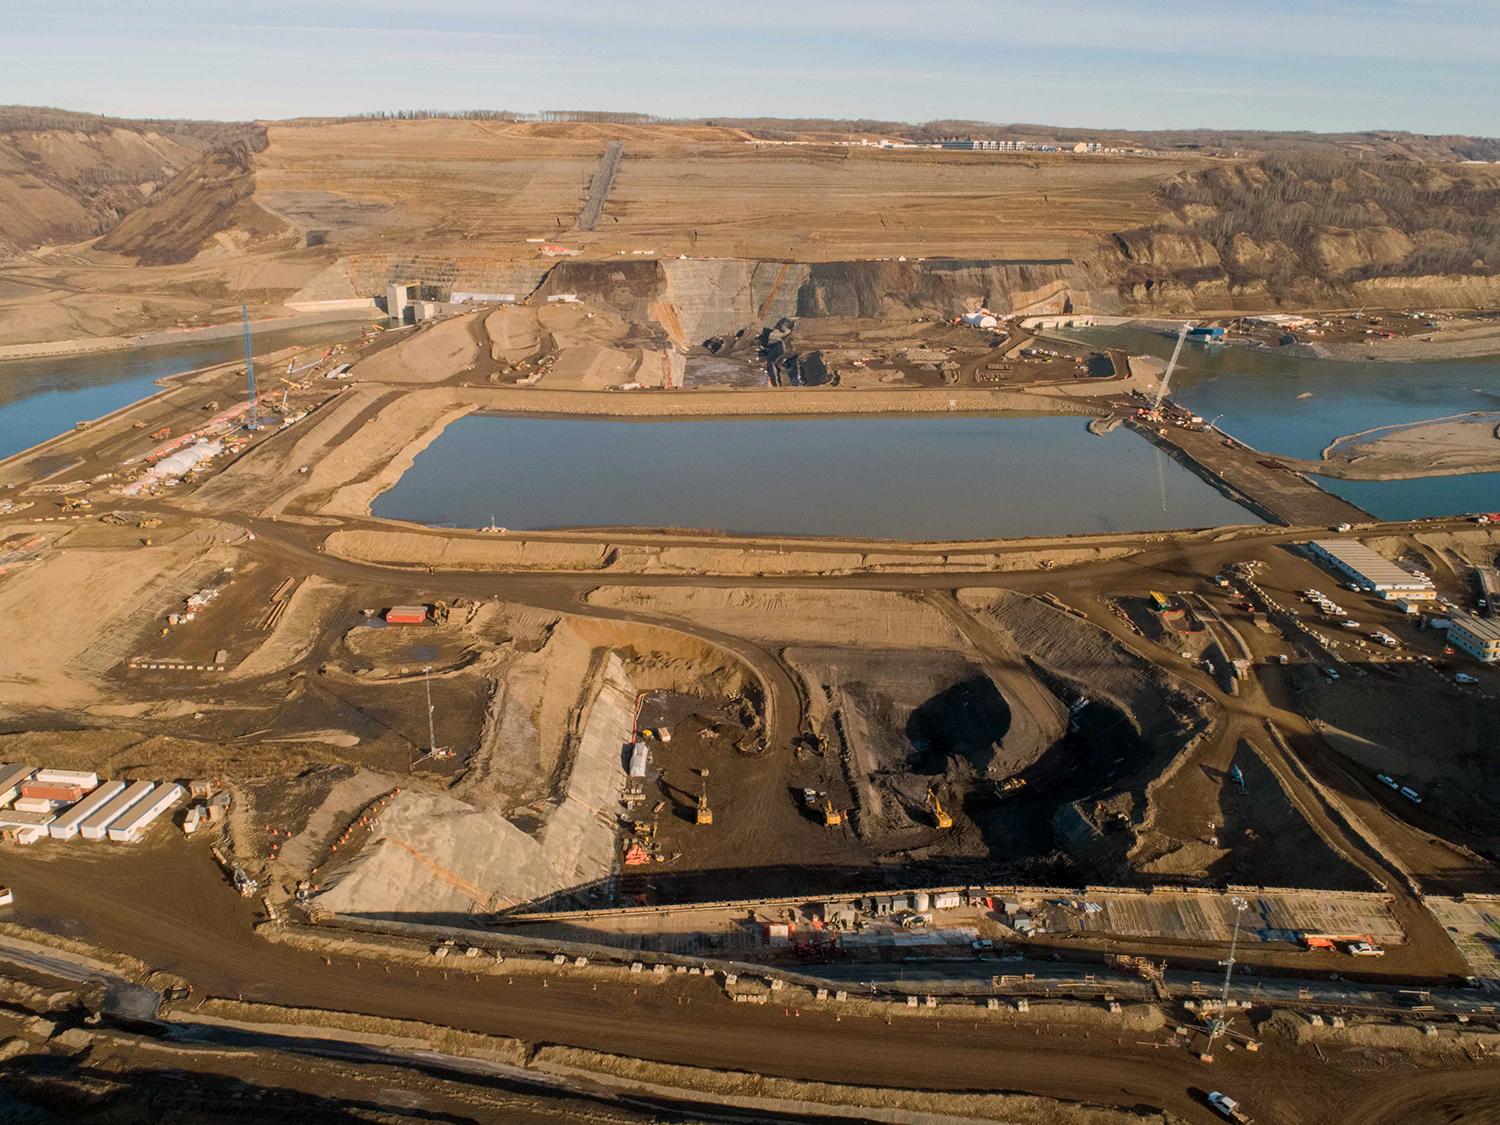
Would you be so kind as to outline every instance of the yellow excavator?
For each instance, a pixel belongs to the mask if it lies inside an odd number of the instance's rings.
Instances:
[[[844,822],[844,813],[833,805],[831,798],[825,794],[822,799],[821,814],[824,825],[831,828],[841,826]]]
[[[936,827],[945,830],[953,827],[953,820],[951,816],[943,806],[936,790],[933,786],[928,786],[926,798],[928,806],[933,816]]]
[[[700,826],[711,826],[714,822],[714,816],[708,802],[707,787],[708,770],[705,768],[700,771],[703,781],[699,797],[695,823]]]

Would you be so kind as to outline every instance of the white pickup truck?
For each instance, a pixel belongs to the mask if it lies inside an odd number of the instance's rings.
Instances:
[[[1208,1094],[1209,1104],[1223,1117],[1240,1125],[1253,1125],[1253,1119],[1244,1111],[1236,1100],[1223,1093],[1215,1091]]]

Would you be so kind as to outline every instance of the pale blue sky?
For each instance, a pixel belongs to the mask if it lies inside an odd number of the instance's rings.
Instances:
[[[1500,135],[1500,0],[1371,0],[1360,2],[1090,0],[901,2],[893,0],[764,0],[727,4],[704,0],[494,0],[245,0],[10,0],[0,8],[0,102],[49,105],[128,116],[269,118],[407,108],[624,109],[674,116],[855,116],[914,121],[944,117],[1124,128],[1406,129]]]

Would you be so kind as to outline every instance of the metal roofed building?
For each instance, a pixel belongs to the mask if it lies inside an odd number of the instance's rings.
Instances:
[[[95,840],[105,838],[108,828],[147,796],[155,787],[154,781],[136,781],[83,821],[79,827],[79,834],[85,839]]]
[[[137,842],[146,829],[159,817],[170,809],[183,795],[182,787],[174,783],[165,783],[157,788],[146,798],[131,808],[119,819],[111,823],[107,830],[108,838],[116,842]]]
[[[1500,620],[1476,617],[1468,614],[1454,614],[1448,633],[1448,639],[1450,644],[1478,660],[1487,663],[1500,662]]]
[[[16,764],[2,764],[0,768],[0,805],[8,804],[18,795],[20,784],[30,779],[34,771],[34,767]]]
[[[1410,600],[1426,600],[1436,595],[1430,578],[1415,574],[1387,558],[1365,544],[1356,540],[1331,539],[1314,541],[1308,544],[1314,556],[1366,590],[1378,593],[1388,601],[1405,597]]]
[[[83,822],[125,790],[125,782],[116,780],[102,782],[92,793],[60,815],[49,826],[49,834],[56,839],[71,839],[77,836]]]

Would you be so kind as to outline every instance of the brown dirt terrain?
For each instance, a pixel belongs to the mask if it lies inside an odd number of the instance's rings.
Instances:
[[[73,241],[15,258],[0,273],[0,347],[227,320],[242,301],[259,309],[382,296],[389,281],[414,281],[439,297],[455,289],[494,293],[610,290],[632,319],[641,319],[654,298],[640,289],[641,275],[666,274],[661,323],[680,346],[756,320],[741,309],[737,324],[710,324],[698,306],[740,298],[768,312],[795,294],[801,315],[845,315],[863,300],[948,315],[956,301],[916,292],[910,279],[878,284],[780,277],[788,268],[880,264],[893,274],[986,263],[1013,272],[1005,284],[966,294],[999,309],[1058,312],[1074,308],[1269,307],[1285,302],[1425,306],[1495,304],[1495,278],[1474,267],[1472,205],[1494,189],[1485,171],[1448,162],[1327,175],[1316,162],[1174,155],[1132,156],[892,150],[843,144],[759,144],[745,130],[670,125],[614,126],[430,119],[401,121],[296,121],[257,127],[90,126],[85,141],[22,128],[9,134],[17,159],[0,167],[0,191],[29,190],[17,214],[16,247],[29,252],[46,229]],[[607,140],[623,139],[626,151],[598,231],[574,237],[572,228]],[[1287,280],[1294,255],[1266,200],[1313,219],[1301,289]],[[1457,232],[1422,227],[1411,206],[1429,199],[1466,201]],[[90,162],[128,185],[81,204],[66,177],[85,178]],[[581,258],[545,257],[544,240],[571,239]],[[1335,209],[1307,202],[1316,188],[1337,196]]]

